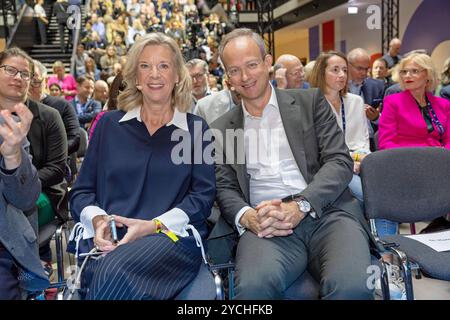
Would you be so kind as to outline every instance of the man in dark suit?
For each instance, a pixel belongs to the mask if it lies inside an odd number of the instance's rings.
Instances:
[[[213,123],[216,146],[216,175],[217,199],[223,218],[238,231],[240,236],[236,256],[236,299],[281,299],[285,290],[307,269],[320,284],[320,297],[326,299],[372,299],[373,295],[367,284],[367,268],[370,264],[369,241],[366,224],[359,204],[350,194],[347,187],[352,177],[353,162],[334,116],[322,93],[318,89],[302,90],[276,90],[269,83],[269,72],[273,58],[266,54],[264,42],[260,36],[248,29],[237,29],[223,37],[219,52],[231,84],[242,97],[242,106],[231,110]]]
[[[450,100],[450,85],[446,85],[448,86],[443,87],[440,92],[440,96],[443,98],[445,98],[449,100]]]
[[[373,137],[378,128],[378,121],[380,113],[380,109],[384,92],[384,81],[379,80],[368,77],[368,72],[370,68],[370,57],[365,49],[357,48],[350,51],[347,56],[349,64],[349,92],[360,96],[363,98],[365,105],[366,116],[369,122],[369,133],[371,146],[371,150],[374,151],[374,142]]]
[[[95,82],[93,78],[89,76],[79,76],[77,79],[77,94],[72,101],[73,107],[78,117],[79,123],[81,127],[87,130],[89,125],[98,113],[101,112],[102,108],[100,103],[92,98],[92,95],[94,91],[94,84]]]

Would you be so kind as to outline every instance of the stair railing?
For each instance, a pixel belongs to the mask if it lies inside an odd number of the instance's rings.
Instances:
[[[10,46],[15,33],[25,12],[29,8],[26,3],[19,8],[21,9],[17,9],[15,0],[10,1],[4,0],[0,0],[1,4],[3,23],[3,27],[5,32],[6,48]],[[14,23],[11,29],[8,23],[8,15],[13,15]]]

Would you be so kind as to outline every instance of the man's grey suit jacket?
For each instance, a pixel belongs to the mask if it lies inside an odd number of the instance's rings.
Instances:
[[[209,125],[224,114],[230,110],[235,106],[230,93],[229,90],[226,89],[221,91],[207,96],[199,100],[196,105],[193,113],[203,118]]]
[[[353,170],[353,163],[346,145],[342,131],[338,126],[332,110],[319,89],[311,89],[281,90],[275,89],[276,95],[283,124],[289,144],[299,169],[308,185],[301,193],[311,204],[318,216],[329,213],[336,208],[356,216],[368,231],[361,207],[356,199],[352,197],[347,187],[352,178]],[[230,227],[235,228],[235,216],[243,206],[250,206],[249,177],[245,164],[236,164],[236,151],[233,164],[227,164],[225,155],[230,153],[229,140],[224,144],[216,138],[216,160],[222,159],[222,164],[216,164],[216,174],[217,200],[222,216]],[[233,109],[211,124],[212,128],[219,130],[225,136],[225,129],[243,129],[244,123],[242,107]],[[214,232],[224,233],[227,231],[222,221],[220,229]]]
[[[11,174],[6,173],[0,169],[0,188],[2,195],[0,198],[0,241],[6,249],[14,258],[18,262],[20,271],[19,278],[22,288],[31,291],[41,291],[49,286],[48,278],[45,274],[41,264],[38,251],[37,232],[37,212],[35,205],[41,190],[41,185],[35,168],[32,164],[28,153],[22,148],[22,161],[20,166]],[[1,167],[4,168],[4,159],[0,156]]]

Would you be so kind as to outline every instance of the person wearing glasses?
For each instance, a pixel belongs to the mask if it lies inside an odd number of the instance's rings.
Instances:
[[[80,127],[77,115],[71,104],[62,97],[49,95],[46,91],[48,78],[46,67],[40,62],[36,60],[33,60],[35,70],[33,78],[31,79],[29,92],[30,98],[37,102],[41,102],[42,104],[50,106],[58,111],[63,121],[67,139],[68,164],[70,168],[70,172],[66,172],[66,178],[68,183],[70,184],[73,177],[77,172],[76,161],[77,156],[76,153],[80,145]],[[57,86],[56,82],[50,88],[50,92],[53,86]]]
[[[71,191],[70,209],[77,224],[73,235],[77,234],[79,252],[88,252],[95,248],[102,253],[99,259],[90,259],[86,264],[86,270],[82,274],[82,287],[90,289],[81,293],[85,299],[112,300],[153,300],[172,299],[195,278],[204,258],[203,243],[208,233],[206,219],[210,214],[215,194],[214,163],[204,161],[202,156],[209,143],[201,138],[209,126],[199,117],[185,112],[191,107],[191,79],[176,41],[162,33],[150,33],[139,39],[130,49],[123,74],[126,85],[118,98],[118,110],[106,112],[98,122],[89,144],[77,181]],[[183,160],[178,151],[181,136],[192,151],[183,149]],[[110,231],[111,215],[117,226],[117,233]]]
[[[10,48],[0,53],[0,114],[2,121],[0,128],[0,188],[2,196],[0,198],[0,300],[22,299],[27,296],[23,289],[29,291],[41,291],[49,286],[49,281],[40,262],[38,250],[37,231],[37,211],[35,205],[41,190],[41,184],[36,170],[27,151],[29,145],[27,138],[33,119],[33,113],[26,107],[37,104],[27,99],[27,92],[33,72],[33,63],[31,58],[19,48]]]
[[[420,53],[413,53],[402,59],[399,64],[394,70],[394,77],[399,79],[402,92],[387,96],[384,100],[383,112],[380,118],[379,127],[379,149],[387,149],[405,147],[442,147],[450,149],[450,100],[432,95],[438,83],[437,72],[431,59],[428,55]],[[379,234],[395,234],[398,230],[398,223],[384,220],[378,223],[377,228]]]
[[[305,81],[304,76],[305,74],[303,65],[298,57],[288,54],[284,54],[279,57],[275,63],[275,65],[280,66],[275,72],[275,78],[277,81],[277,88],[282,89],[298,89],[300,88],[305,89],[309,88],[309,84]],[[284,77],[286,79],[279,79]]]
[[[194,111],[197,101],[211,94],[211,92],[208,84],[208,80],[209,68],[207,62],[200,59],[197,58],[189,60],[186,64],[188,70],[192,80],[192,91],[193,101],[190,113]]]
[[[349,92],[360,96],[364,99],[366,116],[369,122],[369,131],[371,150],[375,150],[374,134],[377,130],[377,124],[380,112],[382,99],[383,99],[384,87],[384,81],[373,79],[367,76],[370,68],[370,58],[366,50],[361,48],[357,48],[352,50],[348,53],[347,58],[349,65]]]
[[[42,95],[42,86],[46,84],[39,69],[31,78],[27,98],[27,105],[33,115],[30,132],[28,133],[27,137],[30,142],[30,154],[33,156],[32,161],[38,171],[38,175],[42,185],[42,193],[38,202],[38,206],[39,210],[38,214],[39,226],[43,226],[54,221],[56,215],[67,221],[69,215],[68,208],[67,182],[65,179],[67,171],[68,145],[65,125],[59,112],[53,108],[45,104],[41,103]],[[40,244],[40,257],[48,275],[52,274],[52,255],[50,241],[44,244]],[[33,67],[35,73],[37,68]]]
[[[219,139],[220,134],[215,134],[216,174],[217,199],[224,222],[216,225],[229,225],[239,236],[236,255],[236,299],[283,299],[285,290],[307,269],[320,285],[320,299],[373,299],[373,292],[367,285],[367,268],[371,263],[369,247],[369,229],[358,201],[351,195],[347,187],[352,178],[353,164],[343,134],[327,101],[319,89],[280,90],[273,87],[269,80],[269,71],[272,65],[272,57],[266,53],[264,40],[250,29],[236,29],[225,35],[219,48],[219,53],[229,79],[230,83],[241,96],[241,106],[234,108],[212,123],[211,127],[220,132],[223,138],[232,137],[231,141]]]

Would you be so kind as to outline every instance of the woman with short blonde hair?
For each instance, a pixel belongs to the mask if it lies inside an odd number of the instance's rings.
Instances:
[[[394,70],[394,78],[398,79],[403,92],[387,96],[383,102],[383,109],[379,122],[379,149],[387,149],[403,147],[442,147],[450,149],[450,101],[433,95],[438,82],[437,72],[431,59],[428,55],[421,53],[412,53],[401,60]],[[397,233],[397,223],[383,219],[384,228],[377,228],[378,231],[385,230],[389,232],[378,232],[380,236]]]
[[[208,129],[206,122],[198,116],[185,112],[190,105],[190,77],[185,67],[180,50],[172,39],[162,33],[154,33],[143,36],[131,49],[124,69],[125,89],[119,96],[118,110],[106,112],[97,123],[77,180],[71,191],[71,212],[77,224],[78,243],[77,248],[84,252],[97,250],[107,254],[87,265],[83,283],[89,289],[83,298],[101,300],[151,300],[172,299],[196,277],[202,262],[206,260],[202,244],[208,233],[206,219],[210,214],[215,196],[215,177],[213,156],[207,136],[203,139]],[[117,225],[117,234],[109,231],[113,219]]]
[[[402,72],[407,64],[413,63],[420,67],[422,70],[426,71],[426,79],[427,81],[425,89],[428,92],[433,92],[436,88],[438,84],[438,74],[435,66],[430,56],[426,54],[422,53],[413,53],[402,59],[398,65],[393,71],[393,77],[398,80],[402,89],[405,90],[405,84],[402,80]]]

